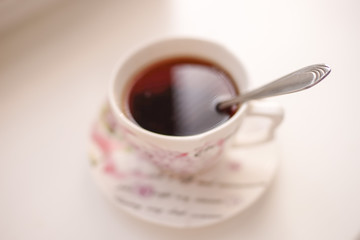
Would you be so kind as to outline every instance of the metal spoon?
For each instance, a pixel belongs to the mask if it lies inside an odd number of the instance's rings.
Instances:
[[[269,97],[281,95],[301,91],[307,89],[315,85],[325,78],[331,71],[330,67],[324,64],[316,64],[298,70],[283,77],[261,87],[231,99],[221,102],[217,104],[217,109],[221,111],[235,104],[239,104],[251,100]]]

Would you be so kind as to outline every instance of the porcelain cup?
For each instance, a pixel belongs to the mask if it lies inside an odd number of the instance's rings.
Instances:
[[[271,102],[254,101],[242,104],[234,115],[227,121],[203,133],[189,136],[172,136],[155,133],[144,129],[129,118],[122,107],[124,99],[121,97],[134,74],[145,66],[157,61],[178,56],[191,56],[209,60],[220,66],[230,74],[240,93],[247,90],[248,82],[243,66],[236,56],[223,45],[212,40],[188,37],[167,37],[145,43],[125,54],[115,68],[111,81],[108,97],[110,108],[123,132],[126,140],[133,148],[141,159],[149,161],[164,171],[177,176],[191,176],[202,172],[214,166],[228,149],[234,147],[247,147],[236,141],[238,130],[242,125],[244,119],[250,116],[258,116],[269,119],[271,123],[267,129],[263,129],[265,138],[255,141],[260,142],[271,140],[277,127],[283,119],[283,112],[280,106]],[[248,136],[241,136],[243,140]]]

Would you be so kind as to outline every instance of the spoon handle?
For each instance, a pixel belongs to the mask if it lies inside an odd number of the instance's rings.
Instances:
[[[231,105],[245,102],[251,100],[269,97],[281,95],[301,91],[307,89],[317,84],[329,74],[331,70],[327,65],[323,64],[317,64],[306,67],[300,69],[261,87],[247,93],[241,95],[237,97],[222,102],[217,105],[217,108],[221,110],[231,106]]]

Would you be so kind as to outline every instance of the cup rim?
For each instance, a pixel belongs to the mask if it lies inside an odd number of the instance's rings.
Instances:
[[[236,112],[231,118],[217,126],[204,132],[192,135],[180,136],[166,135],[154,132],[148,130],[143,128],[129,119],[120,109],[117,102],[117,96],[114,91],[115,87],[121,68],[133,55],[146,49],[157,44],[172,41],[194,41],[208,43],[215,45],[227,54],[234,58],[239,66],[242,70],[245,77],[244,81],[244,85],[247,86],[247,79],[245,70],[237,56],[235,55],[223,45],[214,40],[208,38],[187,36],[165,36],[153,39],[143,42],[127,51],[118,61],[115,65],[115,67],[112,72],[108,92],[108,101],[113,112],[116,118],[129,127],[146,136],[163,140],[170,141],[180,141],[197,140],[202,139],[219,131],[227,127],[237,121],[244,112],[248,105],[247,103],[241,104],[239,108]]]

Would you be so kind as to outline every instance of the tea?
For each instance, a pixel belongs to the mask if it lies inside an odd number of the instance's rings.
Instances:
[[[216,111],[215,102],[218,98],[229,98],[239,94],[229,74],[215,64],[205,60],[189,57],[179,57],[161,61],[151,65],[136,74],[130,82],[125,94],[126,108],[130,118],[143,128],[156,133],[175,136],[186,136],[198,134],[211,129],[221,124],[226,121],[236,112],[236,108],[232,108],[221,112]]]

